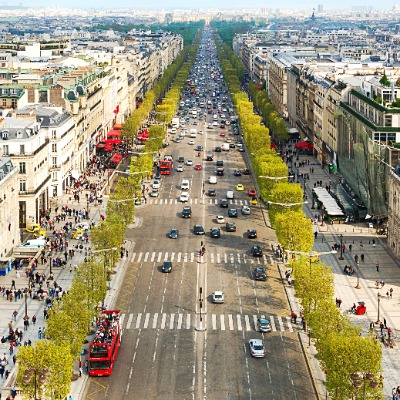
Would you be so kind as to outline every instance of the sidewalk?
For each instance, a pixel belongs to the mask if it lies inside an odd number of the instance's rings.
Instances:
[[[7,301],[5,294],[0,300],[0,335],[7,337],[9,328],[8,324],[13,320],[13,329],[22,330],[23,334],[21,345],[30,340],[33,344],[38,338],[38,330],[46,325],[44,318],[45,302],[32,299],[28,296],[19,300]],[[84,245],[82,250],[76,249],[73,258],[68,257],[66,268],[56,267],[51,268],[55,279],[49,282],[49,288],[53,288],[53,283],[57,282],[62,289],[66,290],[70,287],[75,272],[69,270],[69,265],[79,265],[84,259],[90,246],[90,229],[89,231],[89,243]],[[57,204],[52,204],[50,219],[62,213],[62,207],[67,206],[72,209],[80,210],[84,214],[87,206],[86,195],[90,191],[83,189],[80,195],[80,201],[74,200],[74,196],[70,194],[64,194],[57,199]],[[8,362],[5,369],[9,371],[8,379],[0,376],[1,394],[4,398],[10,395],[9,391],[15,381],[16,371],[13,361],[13,356],[10,352],[10,342],[0,343],[1,358],[5,355]],[[125,255],[117,264],[116,271],[111,282],[111,288],[108,292],[104,303],[108,308],[112,308],[119,287],[124,273],[124,268],[117,268],[124,265],[126,261]],[[28,288],[28,279],[25,273],[26,265],[20,271],[19,279],[14,268],[8,275],[0,277],[0,287],[10,288],[14,279],[16,290]],[[81,219],[82,222],[97,223],[100,219],[100,215],[105,214],[106,204],[107,199],[103,196],[101,204],[89,203],[89,220]],[[79,400],[88,376],[84,371],[82,377],[71,383],[70,394],[74,400]],[[108,182],[104,181],[104,177],[91,175],[87,178],[91,184],[103,184],[99,194],[104,195]],[[40,257],[35,271],[48,277],[50,273],[50,263],[40,264]],[[72,227],[76,224],[73,216],[67,216],[65,221],[55,222],[54,230],[61,230],[66,222],[72,222]],[[30,323],[28,329],[24,332],[25,300]],[[52,250],[52,258],[60,257],[64,261],[63,251]],[[82,241],[68,238],[68,248],[70,249]],[[133,243],[127,240],[126,249],[131,252]],[[12,316],[15,309],[18,313],[15,322]],[[34,314],[37,318],[35,326],[31,321]],[[52,230],[47,229],[47,236],[52,237]],[[82,358],[82,366],[87,356],[86,353]],[[21,395],[17,395],[14,399],[20,399]],[[47,284],[43,284],[43,289],[47,288]],[[13,352],[17,355],[18,347]],[[54,211],[58,206],[58,214]]]
[[[398,346],[398,340],[400,332],[400,262],[392,254],[387,246],[386,236],[377,235],[375,230],[361,224],[339,224],[329,225],[319,222],[313,227],[318,234],[312,250],[319,252],[332,251],[332,244],[340,244],[341,236],[346,248],[343,254],[343,260],[339,259],[340,251],[336,254],[320,256],[322,260],[332,267],[334,275],[335,296],[343,301],[341,306],[343,313],[360,300],[367,304],[367,313],[362,316],[349,314],[350,320],[356,325],[361,326],[363,336],[368,333],[370,323],[378,320],[378,293],[380,293],[379,314],[381,321],[386,320],[387,326],[392,329],[394,336],[393,347],[382,343],[382,362],[385,398],[392,398],[392,388],[400,385],[400,378],[398,372],[400,368],[400,354]],[[303,207],[307,215],[312,218],[321,211],[316,209],[311,209],[312,188],[317,181],[322,181],[324,187],[336,178],[322,168],[313,156],[300,155],[297,162],[308,161],[305,167],[293,168],[301,173],[309,173],[309,180],[305,181],[306,192],[309,203]],[[319,366],[314,345],[309,346],[308,336],[303,332],[300,337],[320,398],[325,398],[326,394],[325,385],[325,375]],[[284,282],[291,309],[299,316],[300,306],[294,295],[294,288],[287,285],[284,273],[286,269],[282,263],[278,267]],[[356,289],[357,281],[356,272],[351,277],[343,272],[345,265],[352,266],[355,272],[357,267],[353,257],[357,254],[360,260],[360,289]],[[383,289],[377,289],[375,284],[376,280],[383,280],[385,284]],[[386,292],[393,288],[393,298],[386,297]],[[380,328],[375,324],[374,332],[379,336],[381,332]],[[310,173],[309,167],[314,168],[314,173]],[[376,262],[379,262],[379,273],[376,267]],[[364,254],[364,262],[361,261],[361,254]],[[303,188],[305,183],[301,178]],[[353,247],[349,252],[349,245]]]

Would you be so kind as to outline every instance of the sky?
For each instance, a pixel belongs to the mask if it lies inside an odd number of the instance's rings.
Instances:
[[[283,2],[278,0],[249,0],[245,2],[242,0],[220,0],[217,2],[214,0],[175,0],[171,1],[159,0],[149,0],[145,1],[131,0],[119,0],[111,2],[108,0],[87,0],[83,1],[75,0],[58,0],[50,2],[43,0],[27,0],[23,1],[3,1],[1,5],[15,5],[19,4],[28,7],[48,7],[57,6],[60,8],[104,8],[108,9],[113,8],[121,8],[142,9],[146,8],[165,9],[183,8],[190,9],[200,8],[204,9],[209,8],[219,8],[223,9],[236,8],[290,8],[317,9],[318,4],[322,4],[325,10],[329,9],[346,8],[353,6],[373,6],[374,9],[379,8],[392,8],[396,1],[388,0],[383,0],[378,2],[375,0],[338,0],[326,2],[317,0],[315,4],[307,0],[287,0]]]

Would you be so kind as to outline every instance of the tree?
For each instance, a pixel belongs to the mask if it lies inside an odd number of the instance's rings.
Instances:
[[[310,252],[313,246],[314,238],[311,221],[304,216],[303,212],[289,211],[275,215],[275,228],[278,241],[284,249],[295,251]]]
[[[40,398],[44,397],[54,399],[61,399],[69,394],[72,371],[72,358],[69,351],[68,346],[60,345],[48,340],[40,340],[35,342],[33,346],[24,346],[19,349],[18,356],[19,367],[18,371],[17,380],[18,385],[22,390],[23,399]],[[38,380],[43,377],[43,382]],[[44,371],[46,376],[42,375]]]

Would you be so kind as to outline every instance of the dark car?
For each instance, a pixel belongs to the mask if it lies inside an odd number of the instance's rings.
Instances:
[[[216,195],[216,190],[214,189],[208,189],[207,195],[213,197],[217,196]]]
[[[245,152],[244,146],[243,148],[242,146],[238,148],[238,151],[241,152]]]
[[[204,228],[200,225],[195,225],[193,229],[195,235],[204,235],[205,233]]]
[[[218,176],[223,176],[224,174],[224,168],[220,167],[218,169],[217,167],[216,174]]]
[[[235,144],[234,143],[230,143],[229,146],[229,148],[235,148]]]
[[[184,161],[184,157],[183,156],[179,156],[177,161],[180,163],[183,163]]]
[[[214,228],[211,228],[211,237],[214,238],[220,238],[221,234],[220,232],[220,228],[216,227],[212,227]]]
[[[251,249],[251,254],[255,257],[261,257],[263,256],[263,252],[261,248],[259,247],[261,246],[253,246]]]
[[[243,169],[243,174],[246,175],[250,175],[250,170],[249,169],[245,169],[244,171]]]
[[[220,202],[220,207],[223,208],[227,208],[229,204],[228,200],[226,199],[222,199]]]
[[[217,168],[218,167],[222,167],[223,165],[223,160],[217,160],[216,163]]]
[[[230,222],[230,221],[226,223],[226,231],[229,232],[236,232],[236,224],[234,222]]]
[[[169,238],[173,239],[177,239],[179,237],[179,233],[178,229],[174,228],[173,227],[169,233]]]
[[[206,157],[206,161],[213,161],[213,155],[207,155]]]
[[[240,170],[235,170],[234,172],[234,176],[240,177],[242,175]]]
[[[172,270],[172,262],[167,260],[165,260],[162,265],[161,267],[161,271],[165,273],[170,273]]]
[[[192,210],[191,211],[191,206],[184,206],[183,209],[182,214],[182,218],[191,218]]]
[[[259,267],[261,268],[255,268],[254,273],[254,279],[257,280],[266,281],[267,278],[265,268]]]
[[[252,239],[257,238],[257,231],[253,229],[248,229],[247,234],[248,238]]]
[[[222,148],[218,146],[216,147],[215,148],[215,152],[222,152]]]
[[[161,174],[159,173],[157,173],[154,178],[157,180],[160,180],[161,178]]]
[[[198,151],[203,151],[203,146],[201,145],[197,145],[199,146],[196,146],[195,150]]]
[[[238,213],[237,209],[233,208],[232,208],[228,210],[228,216],[233,218],[237,218],[238,217]]]

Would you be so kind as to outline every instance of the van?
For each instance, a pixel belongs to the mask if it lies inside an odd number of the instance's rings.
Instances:
[[[230,147],[229,148],[229,143],[226,143],[222,144],[222,150],[225,151],[229,151]]]
[[[228,192],[227,190],[226,198],[229,199],[234,199],[234,191],[230,190]]]
[[[46,240],[44,239],[30,239],[20,245],[20,248],[27,248],[44,247],[46,244]]]
[[[210,176],[209,179],[209,184],[216,184],[217,182],[217,177],[215,176]]]

